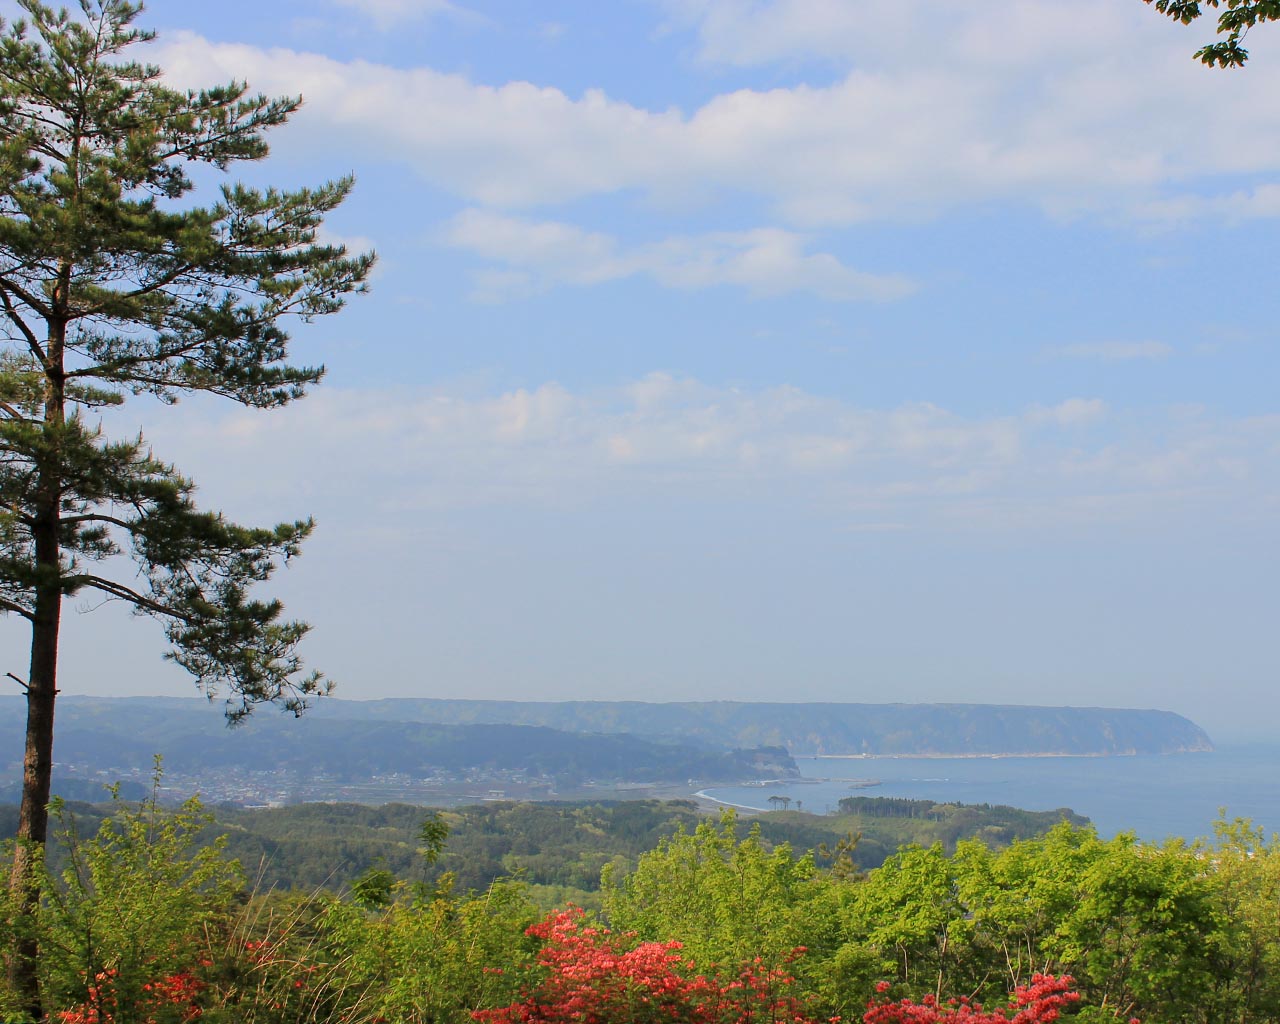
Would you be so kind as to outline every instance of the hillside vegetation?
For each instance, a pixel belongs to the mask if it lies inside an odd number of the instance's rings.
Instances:
[[[745,826],[732,813],[692,822],[688,805],[492,806],[438,816],[413,808],[295,808],[240,818],[220,840],[195,801],[170,811],[150,801],[110,806],[95,833],[88,808],[55,808],[65,852],[36,921],[43,947],[39,980],[47,1004],[62,1024],[254,1021],[260,1024],[439,1024],[596,1021],[621,1024],[863,1021],[867,1024],[999,1024],[1003,1014],[947,1005],[951,999],[998,1008],[1016,991],[1021,1024],[1048,1024],[1063,1010],[1088,1024],[1135,1019],[1172,1024],[1280,1021],[1280,850],[1244,822],[1223,823],[1213,847],[1143,844],[1126,835],[1107,841],[1069,821],[999,849],[974,839],[905,846],[871,870],[859,872],[846,843],[816,855],[781,840],[787,829],[819,823],[784,811]],[[300,843],[346,820],[362,841],[378,835],[410,847],[403,861],[366,870],[340,891],[250,891],[229,850],[254,818],[265,832]],[[626,850],[650,849],[605,863],[595,911],[546,907],[540,891],[517,878],[467,890],[443,867],[497,854],[491,836],[508,836],[510,868],[532,872],[536,848],[567,861],[607,847],[611,831]],[[859,821],[948,829],[957,818],[948,808],[856,801]],[[13,1007],[14,994],[0,982],[0,1019]],[[513,840],[519,821],[530,853]]]
[[[206,841],[221,837],[226,855],[241,862],[259,889],[314,891],[323,888],[341,891],[371,869],[389,870],[398,877],[436,885],[447,873],[460,890],[482,890],[503,877],[519,877],[547,909],[571,900],[581,905],[596,905],[603,867],[628,870],[665,835],[694,831],[708,815],[690,800],[574,803],[495,801],[433,812],[418,806],[313,803],[265,810],[216,806]],[[770,812],[756,819],[762,840],[771,846],[785,843],[798,850],[832,850],[845,839],[850,862],[862,870],[878,866],[903,843],[941,844],[949,851],[963,838],[977,837],[997,848],[1043,833],[1063,819],[1083,826],[1088,820],[1068,811],[1034,812],[1001,807],[942,804],[925,801],[863,799],[843,814],[822,816],[793,811]],[[449,830],[449,844],[435,862],[428,864],[421,859],[419,832],[425,816],[434,814]],[[93,834],[113,808],[110,804],[68,803],[67,809],[81,834]],[[16,821],[16,808],[0,806],[0,836],[12,836]],[[910,814],[890,817],[882,808],[909,806]],[[829,866],[836,854],[817,854],[818,863]],[[54,863],[62,863],[63,851],[54,849]]]

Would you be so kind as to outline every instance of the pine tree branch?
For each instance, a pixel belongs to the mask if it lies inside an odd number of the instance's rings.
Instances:
[[[61,106],[56,98],[49,92],[39,88],[36,78],[23,78],[10,72],[6,62],[0,62],[0,81],[8,81],[17,95],[29,95],[48,109],[67,115],[68,111]]]
[[[7,599],[0,598],[0,610],[15,613],[30,621],[34,622],[34,615],[29,611],[20,605]]]
[[[182,346],[128,356],[121,356],[102,362],[67,371],[66,375],[67,379],[80,377],[93,378],[110,377],[133,366],[149,363],[165,364],[174,359],[187,355],[207,343],[206,339],[198,338]],[[135,378],[140,384],[160,384],[165,382],[164,378],[139,375]]]
[[[65,163],[68,159],[67,154],[58,149],[50,140],[50,134],[55,133],[66,133],[66,124],[49,117],[43,116],[29,108],[24,110],[22,115],[25,120],[42,125],[47,129],[47,133],[39,135],[37,140],[32,142],[31,149],[47,157],[52,161],[59,163]]]
[[[37,423],[38,420],[24,415],[17,409],[8,402],[0,401],[0,411],[8,415],[11,420],[19,422],[30,423]]]
[[[25,525],[29,526],[33,525],[35,521],[33,516],[24,511],[20,504],[10,501],[5,501],[3,505],[14,517]]]
[[[87,513],[79,515],[62,517],[59,522],[63,525],[80,525],[84,523],[104,523],[114,525],[133,533],[138,529],[138,524],[129,522],[103,513]]]
[[[11,303],[12,299],[7,297],[7,292],[15,296],[24,304],[35,310],[38,316],[45,318],[52,313],[52,307],[34,296],[31,292],[14,282],[11,277],[2,277],[0,281],[0,292],[6,293],[7,301]]]
[[[184,276],[200,270],[200,263],[185,262],[146,284],[142,284],[131,290],[115,292],[110,292],[110,302],[114,304],[144,297],[162,290]],[[75,318],[91,317],[102,313],[109,308],[107,303],[100,302],[95,304],[87,304],[76,309]]]
[[[173,146],[166,150],[155,154],[156,162],[164,162],[181,157],[191,160],[201,160],[201,152],[215,147],[220,143],[229,143],[246,134],[268,127],[274,126],[274,122],[266,118],[261,118],[243,123],[234,123],[225,131],[200,137],[180,146]],[[232,102],[228,101],[209,109],[222,109],[232,106]]]
[[[19,329],[32,353],[43,366],[47,365],[47,355],[35,334],[18,313],[13,303],[10,291],[17,295],[26,304],[40,313],[40,307],[27,299],[21,290],[8,281],[0,278],[0,301],[9,320]]]
[[[194,621],[194,617],[188,614],[150,599],[134,590],[119,583],[90,574],[79,574],[63,578],[63,586],[71,590],[88,587],[133,604],[138,607],[156,614],[167,616],[186,622]]]

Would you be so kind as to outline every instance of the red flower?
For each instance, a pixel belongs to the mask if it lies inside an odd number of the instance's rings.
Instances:
[[[896,1002],[871,1003],[864,1017],[864,1024],[1050,1024],[1057,1020],[1064,1005],[1079,1000],[1079,994],[1070,989],[1072,979],[1068,976],[1037,975],[1033,977],[1031,986],[1019,987],[1012,996],[1010,1010],[1017,1010],[1011,1018],[1005,1010],[984,1012],[981,1006],[962,998],[957,1005],[941,1008],[933,995],[926,995],[918,1004],[906,999]],[[889,986],[884,982],[877,984],[877,991],[884,992]]]
[[[679,955],[680,942],[649,942],[633,945],[634,936],[614,936],[606,929],[584,925],[584,913],[577,907],[552,915],[528,929],[528,934],[544,941],[538,960],[549,972],[539,985],[526,991],[522,1000],[507,1007],[473,1012],[472,1017],[483,1024],[575,1024],[624,1019],[636,1022],[682,1022],[686,1024],[715,1024],[765,1019],[811,1024],[798,1000],[787,991],[793,979],[783,972],[765,968],[759,961],[743,969],[736,978],[724,981],[697,974],[691,961]]]

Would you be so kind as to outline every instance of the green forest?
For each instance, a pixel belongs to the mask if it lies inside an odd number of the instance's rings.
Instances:
[[[1059,1011],[1087,1021],[1246,1022],[1280,1020],[1280,849],[1244,821],[1222,822],[1212,845],[1143,844],[1127,834],[1105,841],[1087,824],[998,808],[854,798],[833,817],[780,810],[745,823],[731,811],[704,817],[690,803],[648,801],[578,805],[497,803],[448,811],[320,805],[254,812],[204,809],[194,798],[178,808],[116,798],[110,805],[54,805],[55,831],[38,928],[41,990],[64,1022],[209,1020],[278,1022],[653,1021],[986,1020],[1014,994],[1016,1021],[1049,1021]],[[21,1021],[14,991],[3,990],[0,1007]]]
[[[397,877],[435,885],[447,874],[459,891],[482,890],[503,878],[519,878],[531,899],[547,910],[569,903],[598,908],[601,873],[607,864],[615,871],[633,869],[640,857],[677,830],[693,832],[708,814],[690,800],[635,800],[576,803],[493,801],[432,812],[410,804],[366,805],[315,803],[268,809],[216,805],[201,844],[218,842],[224,854],[246,867],[257,890],[342,891],[369,871],[389,871]],[[993,847],[1041,834],[1062,819],[1084,826],[1087,820],[1068,811],[1034,812],[1011,808],[852,797],[837,815],[814,815],[797,811],[774,811],[756,819],[764,842],[815,851],[818,866],[830,867],[838,847],[859,870],[877,867],[903,843],[941,844],[950,852],[961,838],[979,838]],[[112,805],[68,801],[62,813],[79,834],[94,834],[113,811]],[[427,813],[449,832],[449,844],[430,864],[421,860],[418,837]],[[17,807],[0,805],[0,837],[14,835]],[[55,841],[48,856],[54,866],[66,863],[67,845]]]

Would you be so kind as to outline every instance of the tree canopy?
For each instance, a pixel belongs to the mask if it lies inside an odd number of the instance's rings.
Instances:
[[[1156,10],[1184,24],[1188,24],[1202,16],[1207,8],[1219,11],[1216,29],[1218,35],[1224,37],[1200,48],[1193,55],[1206,65],[1225,68],[1242,66],[1247,62],[1249,54],[1241,43],[1252,28],[1261,23],[1280,20],[1280,0],[1144,0],[1155,5]]]

